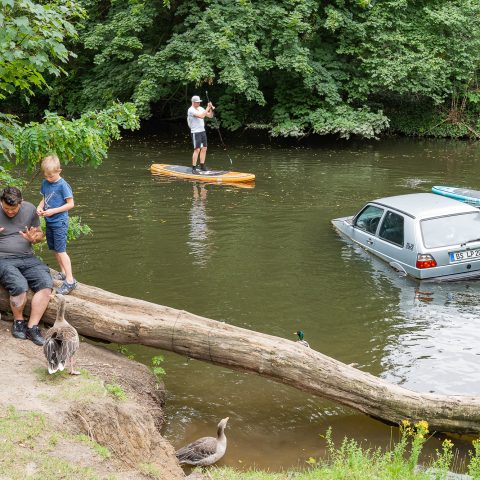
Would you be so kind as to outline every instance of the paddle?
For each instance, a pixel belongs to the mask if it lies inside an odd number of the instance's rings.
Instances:
[[[216,117],[213,117],[214,121],[214,125],[218,132],[221,142],[228,157],[231,165],[233,165],[233,162],[230,156],[227,151],[227,148],[223,140],[220,129],[219,124],[219,123]],[[209,94],[208,96],[208,91],[205,91],[208,104],[209,102],[210,104]]]

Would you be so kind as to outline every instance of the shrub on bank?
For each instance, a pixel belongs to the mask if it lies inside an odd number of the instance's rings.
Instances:
[[[428,438],[428,423],[422,420],[413,425],[405,420],[400,426],[400,439],[393,448],[386,451],[379,449],[363,448],[354,440],[345,438],[339,447],[335,446],[330,428],[325,435],[328,454],[326,459],[316,460],[312,458],[307,461],[311,466],[305,471],[291,471],[280,473],[273,473],[257,470],[242,472],[226,467],[209,469],[209,477],[213,480],[391,480],[446,480],[449,476],[449,469],[452,465],[453,455],[453,443],[447,438],[442,443],[441,450],[437,450],[427,465],[419,465],[419,457],[423,447]],[[470,454],[470,462],[468,468],[468,473],[473,480],[480,480],[480,440],[474,440],[473,445],[474,449]]]

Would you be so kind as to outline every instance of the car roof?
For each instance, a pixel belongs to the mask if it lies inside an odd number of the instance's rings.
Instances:
[[[437,194],[429,193],[416,193],[380,198],[368,203],[375,203],[392,208],[419,219],[471,212],[480,212],[477,208],[460,201],[442,196]]]

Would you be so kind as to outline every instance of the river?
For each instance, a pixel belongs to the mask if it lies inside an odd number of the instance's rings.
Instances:
[[[329,356],[416,391],[480,395],[478,364],[480,352],[480,282],[423,286],[394,274],[384,264],[338,237],[330,223],[331,218],[353,214],[369,199],[398,194],[429,191],[433,185],[454,185],[479,189],[480,145],[475,143],[437,140],[390,139],[368,142],[333,142],[288,146],[243,140],[228,150],[235,170],[256,173],[256,185],[251,189],[197,183],[152,176],[147,169],[151,163],[189,164],[191,153],[188,137],[130,137],[114,145],[107,160],[97,169],[66,166],[62,174],[73,186],[76,204],[72,214],[80,215],[95,233],[68,246],[78,280],[121,294],[169,306],[242,327],[294,340],[293,332],[302,328],[311,347]],[[324,432],[332,425],[336,441],[347,435],[367,446],[386,446],[399,432],[356,412],[260,377],[133,345],[127,349],[139,360],[150,365],[152,357],[163,353],[168,394],[166,436],[176,447],[201,436],[215,434],[217,421],[229,415],[227,454],[220,463],[243,468],[256,467],[274,470],[306,466],[305,459],[325,455]],[[230,161],[212,132],[208,163],[213,168],[230,169]],[[25,197],[36,203],[37,180]],[[463,452],[469,444],[457,440]],[[438,441],[432,439],[431,448],[439,447]],[[45,259],[55,265],[47,252]]]

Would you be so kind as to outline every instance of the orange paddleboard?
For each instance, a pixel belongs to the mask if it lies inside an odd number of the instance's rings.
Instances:
[[[192,173],[192,167],[164,164],[152,164],[150,168],[152,174],[172,176],[180,178],[215,183],[236,183],[253,182],[255,179],[255,175],[250,173],[235,172],[231,171],[213,170],[202,171],[198,168],[198,173]]]

